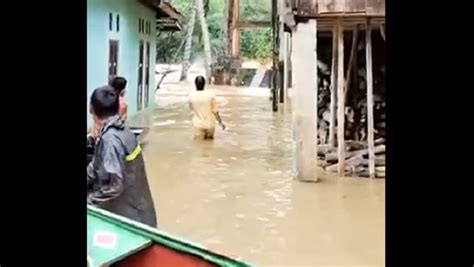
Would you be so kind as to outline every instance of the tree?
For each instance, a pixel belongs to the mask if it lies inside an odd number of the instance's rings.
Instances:
[[[229,18],[228,14],[230,1],[226,0],[169,0],[183,16],[187,21],[182,22],[186,26],[184,31],[172,33],[168,32],[158,32],[157,61],[160,62],[170,63],[191,64],[192,58],[202,53],[205,57],[208,68],[208,72],[215,67],[224,68],[230,60],[230,45],[228,41],[229,36],[227,23]],[[241,56],[245,58],[265,60],[271,59],[272,52],[271,33],[271,28],[258,28],[242,30],[241,34],[240,43]],[[241,0],[241,20],[254,20],[261,21],[270,20],[270,1],[266,0]],[[183,40],[186,40],[184,53],[177,50]],[[189,25],[194,26],[191,36],[188,29]],[[179,55],[175,58],[172,56],[179,51]],[[201,10],[204,15],[204,16],[199,15],[199,10]],[[200,27],[195,25],[196,21],[200,23]],[[187,42],[191,38],[192,43]],[[204,28],[201,22],[204,21]],[[191,23],[194,18],[195,22]]]
[[[209,80],[211,76],[211,67],[212,61],[211,46],[209,34],[209,31],[206,19],[205,6],[205,4],[203,0],[196,0],[195,5],[198,17],[200,22],[202,35],[203,39],[205,56],[206,72],[206,78],[209,82]]]
[[[191,63],[190,65],[190,60],[192,47],[194,28],[195,24],[196,10],[194,3],[196,1],[192,1],[193,3],[192,9],[191,12],[190,19],[187,25],[186,42],[186,47],[185,45],[183,60],[181,77],[180,80],[182,80],[186,79],[188,70],[189,70]]]

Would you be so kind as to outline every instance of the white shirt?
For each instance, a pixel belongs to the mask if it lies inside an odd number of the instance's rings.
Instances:
[[[192,122],[194,127],[200,129],[214,129],[216,119],[214,114],[218,112],[216,103],[215,96],[212,92],[204,90],[200,91],[197,90],[190,93],[189,97],[189,101],[190,107],[193,110],[194,114]]]

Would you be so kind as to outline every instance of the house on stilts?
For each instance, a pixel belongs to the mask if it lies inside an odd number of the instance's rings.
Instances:
[[[181,29],[181,14],[168,3],[160,0],[87,0],[87,91],[89,97],[94,89],[107,84],[110,78],[117,75],[123,76],[128,80],[126,97],[129,105],[128,111],[130,117],[152,106],[154,102],[156,50],[157,43],[156,39],[157,31],[166,30],[177,31]],[[88,128],[92,126],[92,119],[89,113],[89,100],[88,98],[87,121]]]
[[[373,177],[385,177],[385,146],[384,142],[385,120],[385,56],[384,52],[385,34],[385,0],[279,0],[278,5],[280,35],[278,39],[283,82],[278,91],[282,95],[281,102],[285,102],[290,91],[292,95],[293,119],[294,123],[295,165],[297,179],[305,181],[317,181],[319,165],[342,176],[351,175]],[[328,67],[326,72],[317,68],[320,60],[325,60]]]

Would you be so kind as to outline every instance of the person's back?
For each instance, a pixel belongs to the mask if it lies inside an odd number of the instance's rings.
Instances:
[[[215,121],[217,120],[224,130],[226,126],[223,124],[218,112],[214,93],[208,91],[204,91],[205,84],[205,80],[203,76],[199,76],[195,78],[196,91],[190,92],[189,99],[189,104],[194,113],[193,120],[192,120],[195,133],[195,138],[214,139]]]
[[[88,203],[99,207],[128,218],[151,226],[156,228],[156,215],[151,193],[149,187],[143,158],[140,147],[134,135],[124,123],[117,113],[118,109],[118,99],[114,93],[116,100],[116,111],[114,115],[99,118],[103,125],[97,138],[94,156],[87,169],[88,195]],[[91,99],[102,92],[94,92]],[[102,87],[95,90],[104,90]]]
[[[194,113],[193,120],[193,126],[200,129],[214,129],[215,125],[215,117],[214,113],[216,113],[217,109],[215,101],[215,96],[212,92],[206,91],[192,91],[189,96],[189,101],[192,107]]]

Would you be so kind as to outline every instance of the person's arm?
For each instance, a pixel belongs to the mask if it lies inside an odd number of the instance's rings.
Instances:
[[[123,103],[122,111],[122,115],[121,117],[123,121],[126,121],[128,116],[128,105],[127,103]]]
[[[97,166],[90,164],[88,168],[88,182],[99,183],[97,189],[89,194],[87,200],[88,204],[91,204],[100,206],[102,203],[107,202],[116,198],[122,193],[124,188],[123,177],[124,153],[119,144],[109,140],[102,140],[100,145],[101,147],[101,151],[99,155],[101,164]]]
[[[89,136],[95,140],[99,134],[100,129],[102,125],[101,122],[97,121],[95,120],[97,119],[94,119],[92,128],[90,132],[89,131]]]
[[[214,115],[216,119],[221,126],[224,131],[226,127],[223,122],[220,116],[218,111],[216,101],[214,96],[211,101],[211,106],[212,112]]]

